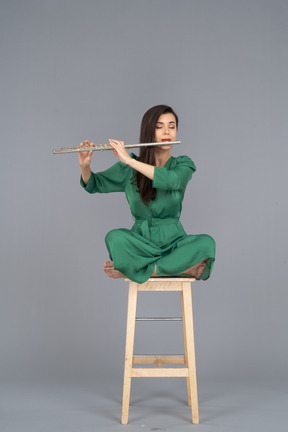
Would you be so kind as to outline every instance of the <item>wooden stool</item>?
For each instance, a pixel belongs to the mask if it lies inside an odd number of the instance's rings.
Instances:
[[[199,420],[196,369],[194,337],[191,285],[195,280],[194,278],[168,277],[163,278],[151,278],[143,284],[139,284],[126,279],[129,283],[126,343],[124,377],[123,392],[122,415],[121,424],[128,424],[131,382],[131,377],[186,377],[187,383],[188,405],[191,405],[192,415],[192,423],[198,424]],[[148,320],[183,320],[184,349],[185,353],[183,356],[164,356],[160,355],[154,356],[138,356],[133,354],[134,347],[135,321],[140,320],[146,320],[145,318],[136,318],[137,295],[138,291],[181,291],[182,314],[182,318],[149,318]],[[155,364],[159,367],[154,368],[150,367],[132,367],[136,364]],[[186,367],[166,367],[162,368],[162,364],[184,364]]]

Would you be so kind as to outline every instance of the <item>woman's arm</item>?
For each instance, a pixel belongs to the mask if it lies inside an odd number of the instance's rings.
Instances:
[[[90,165],[92,158],[92,154],[94,153],[90,150],[91,151],[83,152],[78,152],[78,156],[81,173],[82,178],[85,184],[87,184],[91,176],[91,172]],[[90,145],[89,141],[85,140],[85,145]],[[84,145],[83,141],[80,145],[82,148]],[[92,142],[91,145],[93,144]]]
[[[80,185],[89,193],[103,193],[120,192],[124,192],[129,177],[128,173],[129,167],[125,164],[120,161],[117,162],[109,168],[103,171],[95,173],[91,171],[90,166],[93,151],[87,149],[87,151],[79,152],[79,163],[81,171]],[[81,148],[84,145],[91,145],[87,140],[80,144]]]
[[[128,165],[135,170],[141,173],[145,176],[152,180],[154,179],[154,177],[155,167],[151,165],[138,161],[137,160],[130,157],[126,150],[124,146],[124,141],[109,140],[109,142],[111,146],[114,150],[114,154],[118,156],[121,162],[122,162],[127,165]]]

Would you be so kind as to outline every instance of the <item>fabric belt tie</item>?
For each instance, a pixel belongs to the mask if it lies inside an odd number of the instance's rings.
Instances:
[[[150,239],[150,228],[153,227],[164,225],[174,224],[178,222],[180,218],[150,218],[142,219],[138,218],[135,220],[135,224],[140,225],[141,230],[144,237]]]

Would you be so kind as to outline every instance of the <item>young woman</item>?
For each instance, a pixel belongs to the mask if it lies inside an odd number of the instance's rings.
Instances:
[[[132,153],[128,154],[124,147],[124,142],[110,139],[109,142],[119,160],[116,164],[103,172],[93,173],[90,168],[92,151],[79,152],[79,162],[81,170],[81,177],[80,184],[88,193],[96,193],[125,192],[135,223],[131,229],[114,229],[108,233],[105,240],[111,261],[104,262],[104,270],[109,277],[116,278],[126,277],[138,283],[143,283],[151,277],[164,276],[189,276],[204,280],[210,277],[215,258],[215,243],[212,237],[204,234],[196,235],[187,235],[179,221],[185,190],[196,168],[192,160],[186,156],[180,156],[176,158],[170,155],[170,148],[169,141],[175,141],[178,127],[178,117],[171,107],[164,105],[158,105],[149,109],[143,116],[140,134],[140,142],[164,142],[161,146],[141,148],[139,157]]]

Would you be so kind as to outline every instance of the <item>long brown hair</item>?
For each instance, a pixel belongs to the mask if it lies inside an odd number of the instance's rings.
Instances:
[[[155,141],[155,131],[157,122],[159,118],[162,114],[170,113],[175,116],[176,123],[176,127],[178,130],[178,116],[170,106],[164,105],[156,105],[148,110],[144,115],[142,119],[140,131],[140,136],[139,143],[150,143]],[[138,172],[132,177],[132,182],[137,184],[137,190],[140,194],[141,199],[144,204],[148,206],[148,202],[155,200],[156,196],[156,189],[152,187],[152,180],[151,180],[139,172]],[[139,161],[146,163],[150,165],[155,166],[155,162],[154,147],[140,147]]]

